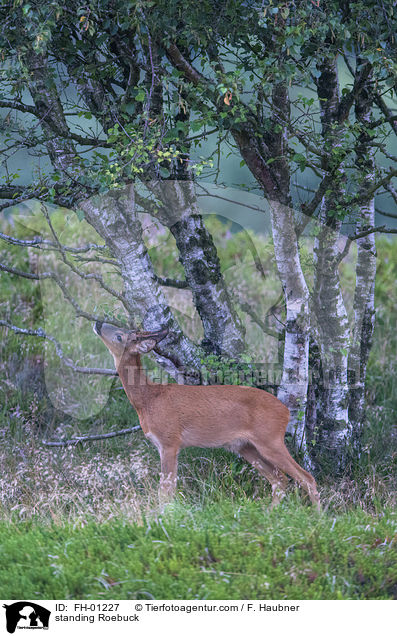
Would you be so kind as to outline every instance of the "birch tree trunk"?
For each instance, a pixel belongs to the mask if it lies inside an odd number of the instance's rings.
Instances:
[[[275,85],[272,97],[275,130],[268,146],[248,127],[233,134],[239,146],[240,152],[247,165],[262,187],[269,199],[275,256],[278,272],[283,290],[287,315],[286,320],[282,378],[278,393],[279,398],[290,410],[291,415],[287,431],[293,436],[295,449],[303,454],[303,460],[307,468],[312,468],[307,446],[305,424],[308,384],[309,326],[309,292],[302,269],[294,218],[290,196],[290,174],[288,162],[288,147],[287,125],[290,109],[288,88],[283,82]],[[275,158],[269,171],[266,161],[268,156]]]
[[[339,273],[339,243],[341,224],[338,207],[342,204],[344,188],[344,177],[343,168],[337,160],[337,169],[333,168],[333,159],[340,145],[340,136],[339,113],[340,99],[337,64],[335,60],[326,59],[319,68],[321,74],[318,81],[317,89],[321,112],[322,131],[324,155],[323,168],[333,176],[329,190],[322,200],[319,220],[321,224],[314,248],[314,278],[313,305],[316,321],[316,333],[321,361],[321,375],[317,393],[318,397],[316,410],[319,448],[318,459],[323,466],[336,470],[344,465],[346,444],[349,438],[348,411],[347,359],[349,343],[349,327],[347,314],[342,295]]]
[[[155,193],[162,205],[156,216],[168,227],[175,238],[179,254],[179,260],[184,269],[187,281],[193,296],[193,300],[202,321],[204,332],[204,338],[201,344],[206,352],[236,357],[244,351],[245,345],[244,339],[245,331],[231,300],[221,270],[218,254],[211,235],[205,225],[197,203],[194,184],[191,178],[179,181],[168,181],[148,183],[147,187]]]
[[[286,301],[286,320],[282,378],[277,396],[290,410],[291,416],[287,431],[293,436],[295,448],[303,453],[305,464],[308,469],[311,465],[306,443],[305,421],[308,384],[309,324],[309,294],[306,282],[301,268],[293,215],[291,208],[271,202],[271,215],[274,246],[278,270]]]
[[[306,437],[306,415],[308,384],[309,340],[310,315],[309,310],[309,290],[302,270],[297,236],[290,192],[290,168],[288,154],[288,135],[287,126],[290,119],[290,105],[288,87],[285,82],[279,82],[274,85],[272,97],[274,131],[280,130],[273,133],[270,148],[272,156],[276,158],[273,165],[280,195],[278,203],[270,201],[271,218],[275,257],[286,304],[286,320],[282,379],[278,392],[279,399],[289,408],[291,415],[287,430],[293,437],[295,448],[302,453],[306,468],[313,469],[308,451]]]
[[[315,241],[314,254],[315,275],[313,297],[313,305],[316,321],[317,342],[320,354],[321,368],[317,392],[316,425],[319,432],[319,454],[324,465],[332,462],[333,466],[343,465],[345,445],[349,438],[348,411],[347,359],[349,343],[349,326],[347,314],[342,295],[338,267],[339,241],[341,222],[336,220],[331,223],[328,216],[327,203],[324,202],[320,219],[324,222]]]
[[[143,328],[149,330],[168,326],[171,335],[156,348],[160,354],[162,366],[174,377],[193,384],[200,382],[199,370],[202,351],[183,334],[169,307],[158,283],[142,237],[142,228],[136,213],[133,186],[123,191],[118,190],[81,201],[80,206],[85,212],[87,220],[105,241],[120,264],[126,302],[130,310],[130,316],[132,325],[141,318]],[[46,140],[47,151],[54,167],[64,175],[75,178],[74,171],[78,161],[73,143],[68,139],[70,133],[56,88],[48,74],[48,62],[45,56],[32,51],[25,58],[32,77],[29,87],[35,104],[42,116],[41,123]]]
[[[349,354],[348,366],[349,374],[349,421],[357,452],[359,452],[359,442],[365,414],[365,385],[367,364],[372,342],[375,320],[374,294],[376,270],[376,257],[375,234],[371,233],[357,240],[356,283],[354,301],[354,326]],[[375,226],[375,205],[373,196],[368,200],[366,193],[375,181],[375,173],[374,150],[371,146],[369,136],[364,127],[370,120],[370,115],[372,107],[372,97],[368,89],[361,92],[356,101],[355,112],[357,121],[363,125],[363,129],[358,141],[356,151],[357,163],[363,174],[363,179],[358,195],[363,198],[364,203],[360,206],[360,213],[356,228],[357,234]]]
[[[267,133],[264,120],[250,112],[244,121],[231,128],[231,133],[247,166],[262,188],[271,205],[272,223],[276,262],[284,292],[287,311],[287,318],[282,379],[279,396],[291,410],[289,430],[294,437],[296,448],[304,452],[306,464],[309,468],[309,458],[307,450],[305,432],[305,415],[307,396],[308,370],[308,352],[309,324],[308,289],[302,272],[294,219],[290,207],[290,176],[288,162],[287,136],[290,108],[287,82],[280,82],[275,85],[272,95],[274,124],[271,133]],[[166,49],[168,57],[178,70],[195,86],[203,84],[208,95],[212,94],[211,85],[192,65],[174,43]],[[219,108],[217,100],[214,107]]]

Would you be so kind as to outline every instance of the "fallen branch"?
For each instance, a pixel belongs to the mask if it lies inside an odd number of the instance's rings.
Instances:
[[[130,428],[126,429],[122,429],[119,431],[115,431],[110,433],[86,436],[75,437],[65,441],[51,442],[43,439],[42,443],[47,446],[56,447],[64,447],[70,445],[76,445],[80,442],[91,441],[96,440],[107,439],[118,436],[129,434],[137,430],[141,429],[140,425]]]

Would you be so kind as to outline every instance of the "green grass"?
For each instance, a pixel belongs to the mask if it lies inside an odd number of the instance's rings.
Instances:
[[[388,508],[375,516],[358,509],[335,517],[325,513],[318,515],[311,509],[292,501],[271,512],[264,510],[260,503],[242,499],[234,502],[224,501],[198,508],[178,503],[172,504],[161,514],[153,512],[139,524],[118,518],[102,524],[93,523],[79,524],[5,523],[0,524],[1,563],[0,568],[0,597],[6,598],[185,599],[391,599],[397,597],[397,513]]]

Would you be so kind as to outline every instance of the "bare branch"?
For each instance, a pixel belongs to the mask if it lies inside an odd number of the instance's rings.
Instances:
[[[205,86],[211,84],[200,72],[195,69],[192,65],[183,55],[175,44],[171,43],[167,51],[166,51],[169,58],[172,63],[178,70],[182,71],[185,76],[192,84],[196,86],[201,83]]]
[[[83,317],[92,322],[100,321],[104,321],[103,317],[88,313],[83,310],[75,299],[72,297],[63,281],[53,272],[43,272],[39,274],[35,274],[16,269],[2,263],[0,263],[0,270],[4,271],[8,273],[32,280],[42,280],[49,279],[54,281],[61,290],[64,297],[74,308],[77,316]],[[107,317],[105,321],[118,327],[125,328],[125,325],[119,321]]]
[[[385,121],[390,124],[395,134],[397,134],[397,117],[393,115],[392,111],[390,109],[387,105],[382,97],[377,93],[374,97],[375,102],[385,117]]]
[[[387,117],[374,121],[371,122],[366,125],[366,128],[371,129],[372,129],[376,128],[385,123],[390,123],[394,130],[394,124],[397,123],[397,115],[392,115],[389,117]]]
[[[311,200],[307,203],[303,202],[301,205],[302,212],[309,218],[312,217],[319,204],[320,204],[325,193],[328,188],[332,182],[334,177],[331,173],[326,173],[316,190],[314,195]]]
[[[336,257],[335,261],[337,265],[342,262],[347,255],[350,249],[352,242],[356,240],[377,232],[382,233],[397,234],[397,229],[388,228],[384,225],[380,226],[369,228],[353,235],[353,234],[348,236],[345,246],[341,253]]]
[[[80,442],[107,439],[132,433],[140,429],[142,430],[140,425],[131,428],[123,429],[105,434],[92,435],[88,436],[81,436],[69,439],[64,441],[54,442],[50,442],[46,440],[42,440],[42,443],[47,446],[54,447],[64,447],[70,445],[75,445]]]
[[[202,197],[208,197],[225,201],[226,202],[241,206],[247,209],[249,209],[263,213],[265,212],[264,208],[260,208],[259,206],[255,206],[219,195],[212,193],[204,187],[202,183],[195,184],[202,190],[204,191],[204,194],[197,194],[197,198]]]
[[[385,185],[385,189],[392,195],[393,200],[397,203],[397,193],[396,191],[390,183],[389,183]]]
[[[119,263],[115,260],[108,259],[99,257],[91,257],[75,256],[75,260],[82,263],[82,264],[95,263],[108,264],[113,266],[117,268],[121,267]]]
[[[34,188],[27,186],[17,186],[8,184],[4,186],[0,186],[0,199],[6,200],[8,201],[0,206],[0,210],[12,207],[30,200],[41,200],[49,195],[49,186],[45,185]],[[55,184],[54,188],[55,192],[55,196],[52,197],[52,202],[64,207],[71,207],[71,205],[76,198],[81,198],[81,195],[76,194],[72,196],[72,193],[66,189],[64,185]]]
[[[361,70],[355,74],[355,79],[351,91],[344,95],[340,101],[338,112],[338,123],[341,124],[348,118],[350,111],[356,99],[365,86],[372,69],[372,65],[368,63],[363,64]]]
[[[37,274],[22,271],[6,265],[2,263],[0,263],[0,270],[15,275],[33,280],[38,280],[41,278],[43,279],[50,278],[52,277],[46,273],[44,273],[40,276]]]
[[[26,192],[27,188],[24,186],[6,185],[4,185],[0,187],[0,199],[12,199],[17,196],[19,195],[19,196]]]
[[[0,239],[1,239],[10,244],[26,247],[35,247],[39,248],[42,246],[54,248],[58,250],[59,249],[58,244],[41,237],[35,237],[32,239],[19,239],[0,232]],[[108,249],[106,245],[98,245],[93,243],[89,243],[84,246],[78,247],[72,247],[61,245],[61,248],[65,251],[75,254],[79,254],[94,250],[104,250]]]
[[[14,331],[18,335],[34,336],[48,340],[54,344],[56,353],[65,365],[74,371],[80,373],[92,375],[96,374],[101,375],[116,376],[118,375],[116,371],[111,369],[82,367],[77,365],[71,360],[65,356],[59,342],[52,336],[48,334],[41,328],[35,330],[18,327],[4,320],[0,320],[0,327],[5,327]]]
[[[119,300],[123,305],[127,311],[127,312],[132,313],[133,309],[129,304],[123,294],[118,292],[104,281],[102,275],[95,273],[86,274],[73,265],[73,263],[68,259],[61,243],[60,242],[53,226],[46,206],[42,203],[41,207],[57,246],[61,254],[62,259],[65,265],[66,265],[77,275],[84,280],[94,280],[99,283],[100,286],[111,295]]]
[[[393,214],[393,213],[386,212],[378,208],[375,209],[378,215],[379,213],[380,215],[392,218],[397,219],[397,214]]]
[[[254,323],[260,327],[263,332],[277,339],[279,336],[279,332],[268,327],[264,321],[260,319],[256,313],[248,303],[239,302],[239,306],[244,312],[250,316]]]
[[[368,235],[376,232],[393,234],[397,233],[397,229],[389,228],[387,228],[384,224],[383,226],[379,226],[367,229],[354,235],[349,235],[348,238],[352,241],[362,238]]]
[[[97,146],[109,148],[113,148],[113,145],[105,140],[95,137],[92,138],[88,137],[84,137],[73,132],[69,132],[66,136],[66,134],[61,135],[66,139],[71,139],[75,141],[80,145],[97,147]]]
[[[13,110],[17,110],[24,113],[30,113],[39,118],[39,114],[36,108],[32,105],[28,105],[21,102],[6,100],[0,100],[0,108],[8,108]]]
[[[392,188],[390,182],[393,178],[397,176],[397,169],[393,169],[388,171],[384,177],[377,182],[374,183],[371,187],[366,190],[365,194],[356,196],[349,201],[349,205],[353,205],[362,204],[370,200],[380,187],[384,187],[390,191],[393,196],[393,191],[388,188]]]

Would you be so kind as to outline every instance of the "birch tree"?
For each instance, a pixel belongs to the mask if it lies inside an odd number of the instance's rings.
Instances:
[[[289,430],[297,450],[302,451],[307,464],[345,466],[347,447],[358,438],[363,423],[365,375],[374,323],[375,231],[393,231],[375,222],[376,196],[385,192],[396,202],[393,180],[397,173],[390,143],[396,131],[396,119],[391,103],[396,85],[393,71],[395,7],[375,1],[370,3],[249,1],[220,3],[114,1],[80,4],[74,0],[65,5],[40,1],[1,4],[2,88],[1,94],[4,180],[0,188],[3,209],[34,199],[80,211],[103,240],[122,277],[123,291],[109,290],[124,306],[131,327],[139,320],[145,329],[169,327],[171,335],[159,347],[160,360],[174,376],[181,372],[187,381],[196,383],[203,356],[210,354],[236,360],[245,351],[244,320],[224,280],[215,243],[200,214],[195,188],[198,175],[221,183],[221,156],[226,150],[238,156],[245,175],[269,203],[275,259],[283,293],[283,369],[277,395],[291,410]],[[145,211],[170,231],[175,239],[184,280],[168,280],[156,272],[144,242],[139,212]],[[165,285],[190,289],[205,335],[198,345],[183,332],[163,293]],[[352,243],[357,243],[356,284],[353,322],[349,322],[340,284],[339,267]],[[312,283],[302,265],[301,236],[311,223],[316,225]],[[29,183],[23,183],[10,168],[20,152],[28,152],[36,169]],[[29,245],[57,250],[67,267],[73,267],[66,247],[55,236]],[[210,137],[219,159],[219,167],[212,170],[209,156],[195,159],[197,147]],[[18,271],[11,263],[1,263],[1,271],[36,279],[34,273]],[[62,281],[49,272],[77,313],[79,308]],[[3,241],[26,248],[28,242],[2,234]],[[95,245],[88,254],[99,259],[103,246]],[[257,323],[265,327],[266,320],[259,315]],[[308,438],[314,445],[314,453],[309,452]]]

